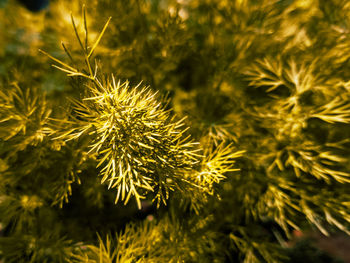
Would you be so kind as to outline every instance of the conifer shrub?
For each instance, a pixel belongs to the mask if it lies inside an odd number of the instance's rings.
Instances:
[[[349,2],[342,0],[233,0],[123,0],[119,1],[95,0],[85,4],[81,1],[52,0],[47,8],[34,13],[14,1],[1,2],[0,16],[0,262],[11,262],[290,262],[302,258],[313,258],[322,262],[333,259],[308,245],[291,246],[295,231],[314,230],[326,236],[338,231],[350,234],[350,165],[350,81]]]

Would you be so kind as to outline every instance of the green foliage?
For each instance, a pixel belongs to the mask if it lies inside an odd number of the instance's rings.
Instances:
[[[22,150],[29,145],[36,145],[40,142],[42,142],[45,135],[49,132],[48,121],[51,111],[47,107],[45,97],[37,92],[35,89],[27,89],[23,91],[16,82],[2,88],[0,105],[1,107],[0,120],[2,124],[1,131],[1,136],[4,141],[10,141],[14,144],[17,144],[18,149],[11,148],[11,151],[16,152]]]
[[[55,139],[76,140],[85,135],[89,135],[88,153],[96,152],[97,167],[104,166],[101,170],[102,182],[108,181],[108,188],[117,188],[115,203],[120,199],[126,204],[131,196],[135,196],[139,209],[141,209],[141,199],[144,199],[148,192],[155,192],[155,199],[159,208],[160,202],[166,204],[170,191],[189,192],[193,195],[197,190],[197,197],[201,193],[213,194],[213,183],[218,183],[225,178],[225,173],[231,170],[233,159],[240,156],[241,152],[233,153],[230,147],[220,148],[206,158],[203,165],[202,170],[196,171],[196,165],[201,161],[200,149],[195,148],[196,143],[189,140],[190,136],[184,136],[188,128],[179,129],[184,126],[183,119],[175,121],[175,117],[156,99],[156,94],[146,88],[138,90],[138,86],[131,89],[128,82],[121,83],[116,81],[113,75],[102,79],[98,77],[98,70],[97,63],[93,72],[90,61],[90,57],[99,43],[110,21],[109,19],[90,50],[88,44],[85,9],[83,9],[85,32],[85,41],[81,40],[73,18],[72,23],[79,43],[82,49],[89,74],[83,72],[43,52],[59,64],[54,66],[74,77],[80,77],[88,81],[85,85],[88,90],[87,95],[82,101],[73,100],[73,112],[68,121],[59,125],[73,126]],[[68,56],[73,60],[68,50],[63,46]]]
[[[315,229],[327,236],[338,230],[349,234],[350,212],[350,194],[348,188],[350,180],[350,151],[349,24],[350,5],[344,0],[282,0],[188,1],[158,0],[92,1],[85,7],[81,1],[52,0],[48,10],[33,14],[19,6],[16,1],[8,1],[0,10],[0,202],[0,260],[7,262],[283,262],[293,259],[292,248],[287,248],[293,230]],[[51,61],[58,70],[50,68]]]
[[[202,253],[208,250],[212,250],[215,245],[210,243],[207,239],[209,232],[204,235],[201,233],[201,229],[192,222],[185,223],[173,218],[166,217],[157,222],[155,220],[145,221],[139,226],[127,225],[124,231],[114,237],[107,236],[105,241],[99,237],[99,246],[89,245],[74,258],[79,262],[157,262],[165,261],[168,262],[213,262],[212,259],[203,257]]]

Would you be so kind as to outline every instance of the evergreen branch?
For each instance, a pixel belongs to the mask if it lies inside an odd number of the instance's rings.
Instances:
[[[71,21],[76,37],[83,52],[86,52],[86,48],[84,48],[83,44],[80,38],[76,25],[74,19],[72,12],[70,16],[71,17]],[[84,7],[83,8],[84,10]],[[84,23],[85,25],[85,22]]]
[[[332,124],[337,122],[342,123],[349,123],[350,121],[350,107],[349,103],[340,97],[337,97],[332,100],[326,104],[313,111],[310,115],[310,117],[318,118],[324,121]]]
[[[255,64],[250,67],[246,72],[249,81],[251,86],[258,87],[264,87],[264,86],[268,87],[267,92],[273,91],[282,85],[287,84],[283,81],[282,74],[282,64],[277,61],[270,60],[266,58],[264,60],[260,60]]]
[[[18,149],[24,149],[29,144],[35,145],[43,141],[43,138],[52,131],[49,126],[49,117],[52,111],[47,107],[47,103],[45,97],[38,93],[37,89],[26,89],[24,93],[15,81],[10,88],[9,86],[6,90],[2,87],[0,87],[1,96],[0,101],[0,122],[2,125],[0,129],[0,137],[6,141],[11,140],[17,144]]]
[[[316,77],[314,74],[315,68],[316,60],[307,66],[303,64],[299,65],[292,59],[286,63],[282,63],[281,58],[273,59],[269,58],[265,58],[262,60],[258,60],[257,63],[251,66],[246,70],[245,74],[248,76],[247,79],[250,80],[250,86],[259,87],[267,87],[266,92],[270,92],[274,91],[282,86],[287,87],[293,96],[298,96],[302,94],[306,91],[319,89]]]
[[[59,60],[52,56],[46,52],[40,49],[39,48],[39,52],[43,53],[45,55],[56,62],[57,63],[63,66],[65,68],[62,68],[69,71],[67,72],[70,72],[77,73],[77,69],[74,68]]]
[[[336,167],[345,163],[346,159],[340,157],[330,152],[325,152],[321,151],[318,147],[312,146],[314,145],[308,143],[304,144],[302,149],[295,148],[297,149],[290,148],[288,151],[288,158],[286,161],[286,166],[291,165],[293,168],[297,177],[300,177],[302,172],[313,175],[319,180],[323,180],[329,183],[333,179],[341,183],[350,183],[350,174],[347,172],[337,170],[331,167]]]
[[[102,30],[100,34],[96,40],[93,46],[87,56],[89,59],[98,45],[104,33],[108,26],[111,19],[111,16],[107,21]]]
[[[84,53],[86,63],[89,70],[89,76],[55,59],[53,60],[65,67],[54,66],[72,76],[80,76],[92,82],[86,85],[90,95],[81,101],[73,101],[75,117],[71,116],[71,121],[76,122],[70,130],[57,138],[64,138],[69,141],[87,135],[92,137],[89,153],[97,153],[97,167],[102,167],[100,174],[102,178],[101,183],[108,182],[110,188],[116,188],[116,203],[120,199],[126,204],[131,196],[135,197],[138,207],[141,208],[141,201],[148,192],[154,192],[155,197],[152,201],[157,201],[157,207],[162,201],[165,205],[172,191],[178,190],[191,192],[195,188],[203,188],[208,193],[212,194],[212,188],[213,182],[219,182],[227,172],[232,171],[231,159],[238,157],[241,153],[231,154],[227,148],[218,147],[223,153],[218,152],[210,156],[216,164],[215,168],[210,164],[209,170],[195,179],[191,177],[186,179],[182,178],[182,174],[194,170],[196,164],[200,162],[201,156],[189,136],[185,136],[187,129],[182,128],[184,119],[178,121],[174,121],[175,116],[170,111],[165,109],[156,98],[156,93],[151,92],[148,88],[130,88],[128,82],[116,83],[114,76],[101,80],[92,72],[89,60],[90,56],[100,40],[109,23],[110,18],[105,25],[89,54]],[[73,26],[77,35],[77,30],[72,18]],[[79,36],[76,36],[81,44]]]
[[[104,242],[98,235],[99,245],[87,245],[85,250],[81,249],[72,259],[77,263],[88,262],[99,262],[114,263],[135,262],[139,263],[168,261],[169,262],[212,262],[205,255],[201,255],[199,251],[210,250],[210,244],[214,239],[209,230],[204,233],[197,225],[192,227],[196,230],[191,233],[182,226],[178,220],[167,217],[160,220],[151,219],[145,221],[138,225],[134,224],[128,224],[124,231],[112,237],[108,234]]]

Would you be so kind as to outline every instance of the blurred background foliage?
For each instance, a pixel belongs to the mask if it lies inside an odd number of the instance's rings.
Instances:
[[[350,3],[345,0],[94,0],[86,3],[86,23],[88,34],[84,30],[83,1],[53,0],[49,1],[30,1],[0,0],[0,259],[4,262],[300,262],[307,257],[310,262],[342,262],[321,252],[307,242],[294,245],[295,233],[315,231],[327,236],[342,232],[349,234],[350,212],[350,150],[350,40]],[[203,183],[214,170],[224,177],[216,181],[208,196],[173,190],[165,206],[156,207],[150,195],[142,201],[140,211],[135,202],[114,204],[115,192],[102,185],[98,176],[100,169],[96,168],[98,156],[87,151],[92,139],[83,135],[74,140],[54,139],[52,135],[65,129],[74,110],[71,101],[87,97],[88,80],[80,77],[66,77],[64,73],[51,67],[52,60],[38,51],[39,49],[85,73],[86,66],[76,34],[85,35],[90,45],[97,39],[108,17],[112,17],[91,61],[98,66],[100,72],[129,82],[131,87],[141,83],[158,93],[166,108],[172,110],[190,128],[188,132],[203,148],[205,168],[197,176]],[[244,151],[244,155],[230,159],[237,151]],[[76,33],[72,27],[71,14],[75,17]],[[232,164],[238,171],[225,168]]]

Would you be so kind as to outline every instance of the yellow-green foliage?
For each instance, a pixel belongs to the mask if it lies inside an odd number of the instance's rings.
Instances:
[[[203,156],[199,154],[200,149],[195,148],[197,143],[190,141],[190,135],[184,135],[189,128],[184,128],[183,119],[175,121],[175,116],[168,110],[150,89],[136,87],[131,89],[128,82],[121,83],[116,81],[114,76],[109,77],[99,76],[97,63],[92,71],[90,58],[108,25],[109,19],[103,29],[90,49],[88,42],[88,30],[86,26],[85,9],[83,9],[85,32],[85,41],[81,40],[72,15],[72,22],[78,41],[81,46],[89,74],[83,72],[55,58],[43,51],[42,52],[59,64],[54,66],[74,77],[80,77],[89,81],[84,84],[87,90],[87,96],[80,101],[73,100],[73,111],[67,123],[57,120],[62,125],[72,126],[68,131],[58,132],[60,135],[55,139],[76,140],[83,136],[89,136],[88,153],[96,153],[97,167],[101,167],[102,183],[108,181],[108,188],[116,188],[117,192],[115,202],[121,199],[126,204],[131,196],[135,196],[139,209],[141,209],[141,199],[145,198],[147,193],[154,192],[158,208],[161,201],[166,204],[170,191],[180,191],[188,195],[213,194],[213,183],[218,183],[225,178],[225,174],[230,171],[233,164],[233,159],[240,156],[242,152],[232,152],[232,147],[219,148],[204,160],[203,170],[196,170]],[[68,56],[73,60],[68,50],[63,46]]]
[[[204,0],[95,0],[85,4],[81,1],[51,0],[49,9],[33,14],[14,1],[8,0],[0,11],[0,261],[15,262],[293,262],[286,248],[294,230],[314,229],[328,236],[337,230],[349,234],[350,212],[350,150],[350,75],[349,2],[342,0]]]

